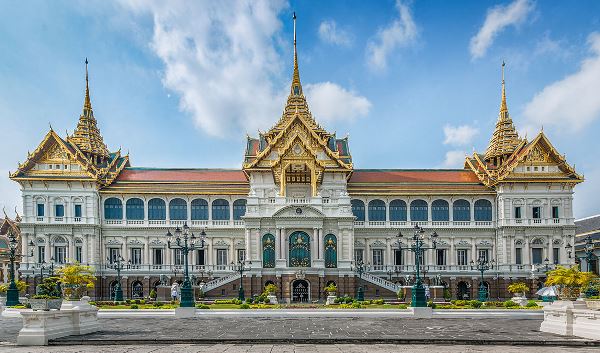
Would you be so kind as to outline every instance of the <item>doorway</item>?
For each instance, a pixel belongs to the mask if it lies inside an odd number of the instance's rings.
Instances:
[[[310,300],[310,293],[309,289],[310,289],[309,283],[305,280],[295,280],[292,284],[292,302],[301,303],[308,303]]]

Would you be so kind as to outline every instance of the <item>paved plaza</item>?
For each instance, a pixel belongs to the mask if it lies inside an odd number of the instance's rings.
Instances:
[[[69,336],[52,341],[50,345],[89,345],[104,346],[112,344],[122,344],[130,346],[122,349],[133,349],[135,345],[198,344],[204,345],[229,344],[233,352],[249,350],[247,345],[257,344],[260,348],[291,344],[289,348],[293,351],[296,344],[312,344],[329,346],[333,344],[417,344],[516,345],[577,346],[581,347],[600,343],[578,338],[572,338],[539,332],[541,319],[502,318],[482,319],[424,319],[366,316],[356,317],[218,317],[211,316],[186,319],[164,318],[125,318],[99,319],[101,327],[99,332],[83,336]],[[0,318],[0,338],[5,348],[14,345],[22,320],[18,318]],[[209,351],[225,346],[201,346]],[[144,351],[150,351],[153,347],[146,347]]]

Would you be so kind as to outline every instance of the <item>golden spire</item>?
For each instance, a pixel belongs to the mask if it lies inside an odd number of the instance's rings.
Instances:
[[[109,156],[109,153],[98,128],[96,119],[94,118],[89,91],[88,59],[86,58],[85,62],[86,66],[86,85],[83,111],[80,117],[76,128],[72,136],[67,137],[68,141],[78,146],[81,151],[87,154],[105,158]]]
[[[506,158],[512,154],[521,140],[518,135],[508,111],[506,100],[505,79],[505,63],[503,60],[502,65],[502,94],[499,114],[495,129],[484,157],[487,162],[499,167]]]
[[[296,15],[294,11],[293,15],[293,19],[294,41],[294,62],[293,77],[290,95],[302,95],[302,87],[300,81],[299,71],[298,64],[296,38]]]

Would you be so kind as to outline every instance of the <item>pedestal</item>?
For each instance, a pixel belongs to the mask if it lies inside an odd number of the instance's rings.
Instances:
[[[328,295],[326,301],[326,305],[331,305],[335,304],[335,299],[338,298],[334,295]]]
[[[270,295],[267,295],[267,299],[269,299],[269,304],[278,304],[278,301],[276,295],[272,294],[268,294]]]
[[[544,315],[544,320],[541,325],[540,331],[545,332],[553,333],[561,335],[572,336],[573,334],[573,309],[588,309],[584,303],[573,301],[556,301],[551,305],[543,307]]]
[[[511,298],[511,302],[512,301],[520,305],[521,306],[525,306],[528,302],[528,298],[524,297],[517,297],[519,296]]]
[[[424,306],[426,307],[411,307],[407,308],[411,311],[413,317],[416,318],[432,318],[432,307],[428,307]]]
[[[195,317],[196,311],[195,307],[179,307],[175,309],[175,318],[190,318]]]

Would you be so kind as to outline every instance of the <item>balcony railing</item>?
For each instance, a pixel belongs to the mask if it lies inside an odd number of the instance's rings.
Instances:
[[[174,227],[183,225],[187,222],[188,225],[195,227],[231,228],[243,228],[245,224],[243,220],[187,220],[189,221],[181,220],[122,220],[104,220],[103,224],[110,226],[130,226],[137,227],[160,226]]]
[[[503,219],[498,222],[500,226],[530,226],[567,225],[574,225],[574,218],[510,218],[508,219]]]
[[[465,227],[471,227],[488,228],[494,226],[494,222],[490,221],[355,221],[354,224],[355,228],[386,228],[409,227],[413,227],[416,225],[424,227],[452,227],[456,228]]]

